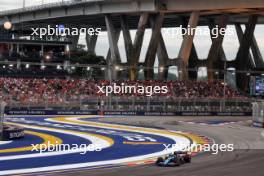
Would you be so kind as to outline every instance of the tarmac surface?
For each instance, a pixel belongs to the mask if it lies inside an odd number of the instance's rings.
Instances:
[[[163,128],[171,130],[179,130],[188,132],[192,132],[208,136],[214,139],[216,144],[234,144],[235,151],[231,152],[222,152],[215,155],[208,153],[203,153],[194,157],[191,164],[186,164],[179,167],[158,167],[153,164],[126,167],[91,170],[84,170],[62,173],[56,173],[56,175],[71,176],[75,175],[84,176],[154,176],[200,176],[204,175],[213,176],[263,176],[264,174],[263,170],[264,162],[264,129],[250,127],[250,117],[124,117],[119,117],[117,118],[105,118],[101,120],[105,122],[110,122],[149,127],[154,127]],[[220,120],[226,123],[219,123]],[[217,123],[212,123],[213,120]]]

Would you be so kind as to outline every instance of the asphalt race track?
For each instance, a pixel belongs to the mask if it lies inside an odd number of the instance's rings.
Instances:
[[[173,150],[180,150],[193,143],[198,143],[202,144],[209,143],[213,141],[203,136],[187,133],[183,133],[179,131],[171,131],[160,129],[137,127],[98,122],[98,118],[93,116],[73,116],[47,117],[38,116],[34,117],[7,117],[8,124],[19,125],[26,128],[26,135],[24,139],[7,142],[0,145],[0,175],[12,174],[35,173],[63,170],[81,169],[85,168],[91,170],[100,167],[110,168],[115,167],[135,165],[137,163],[152,163],[159,156],[171,153],[171,151],[167,150],[164,144],[181,144],[179,148]],[[68,143],[67,147],[61,146]]]
[[[160,175],[168,176],[173,175],[189,175],[193,176],[206,175],[218,176],[227,175],[247,175],[256,175],[263,176],[264,150],[264,135],[262,129],[254,128],[248,126],[248,118],[232,117],[220,118],[208,117],[126,117],[104,118],[86,117],[9,117],[8,121],[12,123],[23,125],[27,129],[25,141],[4,143],[0,147],[0,174],[39,175],[40,173],[46,175],[90,175],[97,176],[101,175],[108,176],[131,175],[147,176]],[[234,144],[236,150],[232,152],[223,152],[216,155],[208,153],[203,153],[199,154],[193,158],[192,163],[173,168],[156,167],[153,163],[156,156],[167,153],[162,144],[167,143],[167,144],[181,142],[187,145],[192,142],[197,143],[209,143],[213,141],[219,144]],[[88,152],[82,156],[78,150],[73,151],[55,152],[45,152],[41,154],[31,151],[27,146],[31,143],[44,143],[48,141],[60,143],[94,144],[102,146],[102,151]]]

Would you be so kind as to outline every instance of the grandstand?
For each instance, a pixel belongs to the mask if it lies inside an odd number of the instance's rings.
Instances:
[[[154,17],[150,19],[144,14],[136,18],[127,15],[129,25],[123,21],[127,18],[120,17],[120,26],[115,24],[119,20],[113,21],[105,16],[105,23],[98,26],[111,33],[118,28],[124,34],[127,62],[122,64],[118,47],[112,48],[116,44],[111,44],[106,57],[96,55],[95,48],[98,36],[86,35],[87,51],[83,45],[78,45],[79,36],[61,35],[31,35],[31,27],[45,27],[46,21],[40,22],[39,26],[26,22],[27,18],[18,23],[14,24],[13,28],[8,30],[0,27],[0,98],[8,103],[7,109],[33,109],[44,110],[51,109],[110,111],[119,110],[173,112],[232,112],[251,113],[251,102],[264,95],[256,88],[261,81],[254,78],[261,75],[262,70],[243,70],[242,66],[232,72],[228,71],[233,63],[226,60],[219,65],[214,67],[214,61],[206,63],[198,57],[194,47],[191,51],[189,45],[183,45],[179,56],[184,58],[169,59],[164,42],[161,34],[160,39],[160,46],[148,47],[145,64],[132,59],[128,44],[132,37],[125,31],[131,30],[127,27],[132,24],[131,18],[135,29],[137,19],[142,30],[138,31],[138,35],[153,24]],[[98,93],[98,86],[104,85],[123,84],[128,85],[140,85],[144,86],[157,85],[168,87],[168,92],[162,95],[156,94],[150,97],[145,94],[111,94],[107,96]],[[189,23],[196,27],[201,19],[201,25],[207,25],[206,14],[201,16],[197,13],[191,13],[180,20],[187,24],[189,16]],[[82,3],[91,4],[85,1],[69,1],[60,3],[50,4],[51,9],[70,6],[79,8]],[[3,11],[0,15],[11,15],[14,20],[15,12],[24,13],[38,12],[37,6],[10,11]],[[214,41],[208,57],[213,57],[214,60],[221,56],[222,61],[225,53],[219,51],[219,56],[212,54],[214,44],[220,50],[224,48],[221,47],[223,39],[219,38],[219,42]],[[207,65],[208,76],[201,78],[197,77],[199,66]],[[255,54],[259,49],[253,40],[253,53],[249,55],[251,59],[253,54],[255,61],[261,60],[260,53]],[[225,28],[227,21],[223,15],[213,23],[218,23]],[[165,28],[173,24],[167,15],[164,20]],[[109,42],[117,42],[120,32],[115,36],[109,36]],[[155,51],[159,59],[159,66],[154,66]],[[44,10],[50,6],[45,5],[38,8]],[[250,95],[248,81],[250,76],[251,80]],[[63,28],[72,26],[65,24],[58,26]],[[230,25],[236,24],[236,28],[240,29],[237,24],[231,20]],[[186,42],[193,42],[191,38],[186,38]],[[242,78],[246,80],[244,84],[238,79]],[[185,64],[188,56],[190,59],[189,64]],[[50,23],[52,27],[59,25],[55,23]],[[117,61],[112,61],[112,57],[116,57]],[[139,43],[143,36],[137,39]],[[171,67],[177,67],[170,71]],[[213,22],[209,20],[210,26]]]
[[[0,82],[0,98],[8,103],[8,109],[36,109],[41,110],[45,109],[84,110],[111,111],[115,110],[148,111],[173,112],[236,112],[247,113],[251,112],[251,101],[255,101],[248,94],[239,92],[236,87],[227,84],[226,80],[180,80],[170,79],[162,81],[157,79],[149,80],[143,80],[128,81],[129,67],[120,65],[117,69],[119,79],[115,80],[106,80],[107,76],[107,67],[105,59],[81,48],[73,50],[68,50],[70,43],[67,38],[44,38],[46,39],[32,38],[29,40],[20,40],[14,41],[3,32],[0,47],[0,71],[1,75]],[[157,85],[168,87],[168,93],[161,95],[154,94],[152,97],[148,97],[144,94],[111,94],[109,97],[98,93],[98,86],[105,85],[113,85],[114,83],[118,85],[140,85],[144,86]],[[14,36],[22,31],[13,31]],[[148,70],[143,65],[139,69]],[[226,73],[224,71],[217,74],[224,74],[224,79]]]
[[[13,2],[6,0],[1,0],[0,10],[0,175],[61,175],[122,176],[126,175],[141,176],[165,175],[170,176],[180,175],[249,176],[263,176],[264,150],[264,101],[264,61],[263,56],[264,0],[104,0],[46,0]]]
[[[112,110],[117,108],[121,110],[127,109],[127,107],[131,110],[141,110],[148,109],[163,111],[206,111],[227,111],[225,110],[231,111],[246,112],[250,111],[250,98],[227,86],[223,82],[217,81],[210,82],[206,81],[151,81],[115,81],[111,82],[103,80],[99,81],[83,79],[66,78],[62,79],[38,78],[20,78],[4,77],[0,79],[0,97],[12,107],[27,108],[44,108],[65,107],[77,109],[81,109],[98,110],[102,109],[107,110]],[[142,86],[157,85],[168,86],[168,93],[160,95],[154,95],[151,97],[147,97],[143,94],[138,94],[134,93],[130,94],[115,94],[108,97],[104,94],[98,93],[98,86],[115,84],[120,85],[121,83],[125,83],[125,85],[142,85]],[[229,100],[227,104],[229,107],[224,110],[220,102],[225,100]],[[236,107],[237,104],[243,104],[245,105]],[[112,104],[109,105],[111,98]],[[134,99],[134,102],[129,101]]]

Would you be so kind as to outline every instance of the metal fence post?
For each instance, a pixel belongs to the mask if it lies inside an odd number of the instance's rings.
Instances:
[[[0,140],[3,140],[3,136],[4,124],[4,114],[5,108],[7,104],[6,102],[2,101],[1,100],[0,107]]]

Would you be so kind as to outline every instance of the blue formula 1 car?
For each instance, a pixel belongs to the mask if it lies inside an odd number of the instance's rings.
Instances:
[[[161,166],[165,166],[169,167],[180,166],[181,164],[190,163],[191,161],[191,154],[187,152],[174,152],[174,153],[167,156],[165,158],[159,157],[156,162],[156,165]]]

